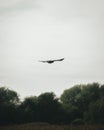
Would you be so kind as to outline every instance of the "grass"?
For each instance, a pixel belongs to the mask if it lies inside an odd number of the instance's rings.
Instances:
[[[91,125],[79,126],[65,125],[50,125],[46,124],[42,123],[44,124],[29,123],[29,124],[18,125],[8,126],[0,126],[0,130],[104,130],[104,125]]]

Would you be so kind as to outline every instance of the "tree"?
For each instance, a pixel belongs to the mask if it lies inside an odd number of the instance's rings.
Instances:
[[[100,124],[104,124],[104,85],[100,85],[99,83],[93,83],[91,84],[84,84],[76,85],[64,91],[60,98],[57,98],[55,94],[52,92],[47,92],[43,93],[38,96],[33,96],[27,97],[21,102],[20,102],[18,94],[16,92],[5,87],[1,87],[0,90],[0,125],[5,124],[23,123],[34,122],[43,122],[64,124],[65,123],[80,124],[84,124],[85,122],[93,124],[97,123]]]
[[[84,113],[83,112],[87,111],[89,107],[89,104],[92,102],[94,102],[99,99],[99,86],[101,86],[97,83],[91,83],[93,84],[88,84],[83,86],[79,97],[78,100],[77,105],[79,109],[82,114],[82,117]]]
[[[101,85],[100,88],[100,98],[104,97],[104,85]]]
[[[3,104],[7,103],[12,104],[17,104],[19,101],[19,97],[17,93],[16,92],[5,87],[1,87],[0,90],[0,104],[2,104],[3,102]]]
[[[40,121],[45,122],[49,122],[51,123],[56,122],[60,122],[62,119],[63,114],[64,110],[63,111],[61,103],[58,101],[58,99],[54,93],[52,92],[48,92],[41,94],[38,98],[38,105],[39,113]]]
[[[71,88],[64,91],[60,98],[61,101],[67,113],[67,117],[69,122],[70,122],[76,118],[81,118],[81,114],[79,109],[78,106],[78,102],[81,92],[82,85],[75,85],[75,86]]]
[[[93,83],[91,84],[87,84],[77,85],[69,89],[65,90],[63,94],[61,96],[61,101],[66,109],[67,112],[68,110],[69,116],[71,119],[72,120],[74,118],[78,118],[83,119],[84,117],[84,112],[88,111],[90,103],[92,102],[96,102],[99,98],[100,97],[100,93],[99,91],[100,85],[97,83]]]
[[[0,124],[5,124],[12,123],[16,120],[14,118],[16,115],[17,103],[18,105],[19,99],[18,94],[14,91],[4,87],[1,87],[0,90]]]
[[[26,97],[22,103],[20,105],[18,109],[19,115],[19,121],[21,118],[21,121],[25,122],[29,122],[38,121],[38,98],[36,96],[32,96],[30,97]]]
[[[97,90],[97,85],[95,89],[96,89],[95,92],[95,97],[93,93],[94,98],[91,99],[94,99],[90,101],[92,102],[90,102],[88,107],[88,111],[85,112],[84,117],[87,122],[92,123],[99,123],[103,124],[104,122],[104,85],[99,85],[98,89]]]
[[[92,102],[90,103],[88,111],[87,110],[84,117],[87,122],[93,124],[97,123],[100,124],[104,124],[104,97],[100,99],[99,98],[96,102]]]
[[[60,98],[62,103],[66,104],[70,104],[75,105],[77,103],[77,99],[81,92],[81,85],[77,85],[69,89],[65,90],[61,96],[61,98]]]

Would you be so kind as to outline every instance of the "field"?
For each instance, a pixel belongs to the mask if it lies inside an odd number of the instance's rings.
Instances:
[[[29,124],[20,125],[6,126],[0,126],[0,130],[104,130],[104,126],[102,125],[97,126],[95,125],[88,125],[90,126],[87,125],[83,126],[79,126],[65,125],[54,125],[40,124],[31,123]]]

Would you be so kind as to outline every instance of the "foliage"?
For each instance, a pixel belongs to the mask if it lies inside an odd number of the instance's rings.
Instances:
[[[81,119],[76,119],[70,123],[73,125],[85,125],[85,121]]]
[[[7,124],[27,123],[30,122],[47,122],[53,124],[82,124],[86,123],[93,124],[103,124],[104,122],[104,85],[100,85],[99,83],[94,83],[90,84],[84,84],[76,85],[71,88],[68,89],[63,92],[60,98],[57,98],[56,95],[52,92],[47,92],[43,93],[38,96],[34,96],[26,97],[24,100],[20,102],[18,94],[16,92],[5,87],[1,87],[0,90],[0,125]]]
[[[17,93],[14,91],[4,87],[1,87],[0,90],[0,104],[4,103],[2,104],[6,103],[4,104],[8,103],[11,104],[15,104],[19,102],[19,98]]]
[[[4,87],[1,87],[0,90],[0,124],[4,124],[7,123],[5,124],[13,123],[15,119],[14,118],[16,115],[16,110],[18,101],[19,103],[19,98],[17,93],[16,92]]]

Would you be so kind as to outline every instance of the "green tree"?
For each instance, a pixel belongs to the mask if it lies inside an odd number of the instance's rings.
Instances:
[[[6,124],[15,122],[15,118],[13,117],[16,117],[16,113],[18,102],[19,104],[19,99],[18,94],[14,91],[4,87],[1,87],[0,90],[0,124]]]
[[[65,90],[61,96],[61,98],[60,98],[62,103],[67,104],[75,105],[77,102],[78,97],[80,96],[81,90],[81,85],[77,85],[69,89]]]
[[[98,100],[100,95],[99,94],[99,86],[101,86],[97,83],[93,83],[91,84],[83,85],[80,95],[78,98],[78,100],[77,105],[79,109],[83,116],[83,112],[87,111],[89,107],[89,104],[92,102],[94,102]]]
[[[12,104],[17,104],[19,101],[19,97],[17,93],[18,92],[16,92],[5,87],[1,87],[0,90],[0,104],[5,104],[5,103],[9,104],[7,103]]]
[[[104,121],[104,85],[99,85],[99,89],[97,89],[97,85],[95,89],[96,89],[95,92],[96,90],[95,97],[93,93],[93,96],[96,98],[92,98],[94,99],[90,101],[92,102],[90,102],[88,108],[89,106],[88,111],[85,112],[84,117],[86,121],[87,119],[87,122],[92,123],[102,123],[103,125]]]
[[[38,98],[38,105],[39,113],[40,121],[53,123],[54,122],[61,122],[62,120],[63,115],[64,111],[60,102],[59,101],[59,100],[53,92],[48,92],[41,94]]]
[[[92,102],[96,102],[99,99],[100,95],[100,90],[99,92],[100,85],[97,83],[93,83],[91,84],[87,84],[77,85],[69,89],[65,90],[63,94],[61,96],[61,101],[66,109],[66,112],[67,110],[69,114],[69,118],[71,118],[71,120],[76,118],[77,120],[78,118],[83,119],[84,117],[84,112],[88,111],[90,103]]]
[[[87,122],[93,124],[97,123],[100,124],[104,124],[104,97],[100,99],[95,102],[92,102],[90,103],[88,111],[86,111],[85,116],[86,117],[84,117]]]
[[[100,98],[103,98],[104,96],[104,85],[101,85],[100,88]]]
[[[30,97],[26,97],[22,103],[20,105],[18,109],[19,115],[21,116],[18,118],[25,122],[31,122],[39,120],[38,119],[38,98],[36,96],[32,96]]]
[[[61,101],[67,113],[68,118],[67,116],[69,122],[70,122],[76,118],[81,118],[81,114],[79,109],[78,106],[78,102],[80,101],[78,101],[81,95],[81,91],[82,85],[75,85],[75,86],[64,91],[60,98]]]

